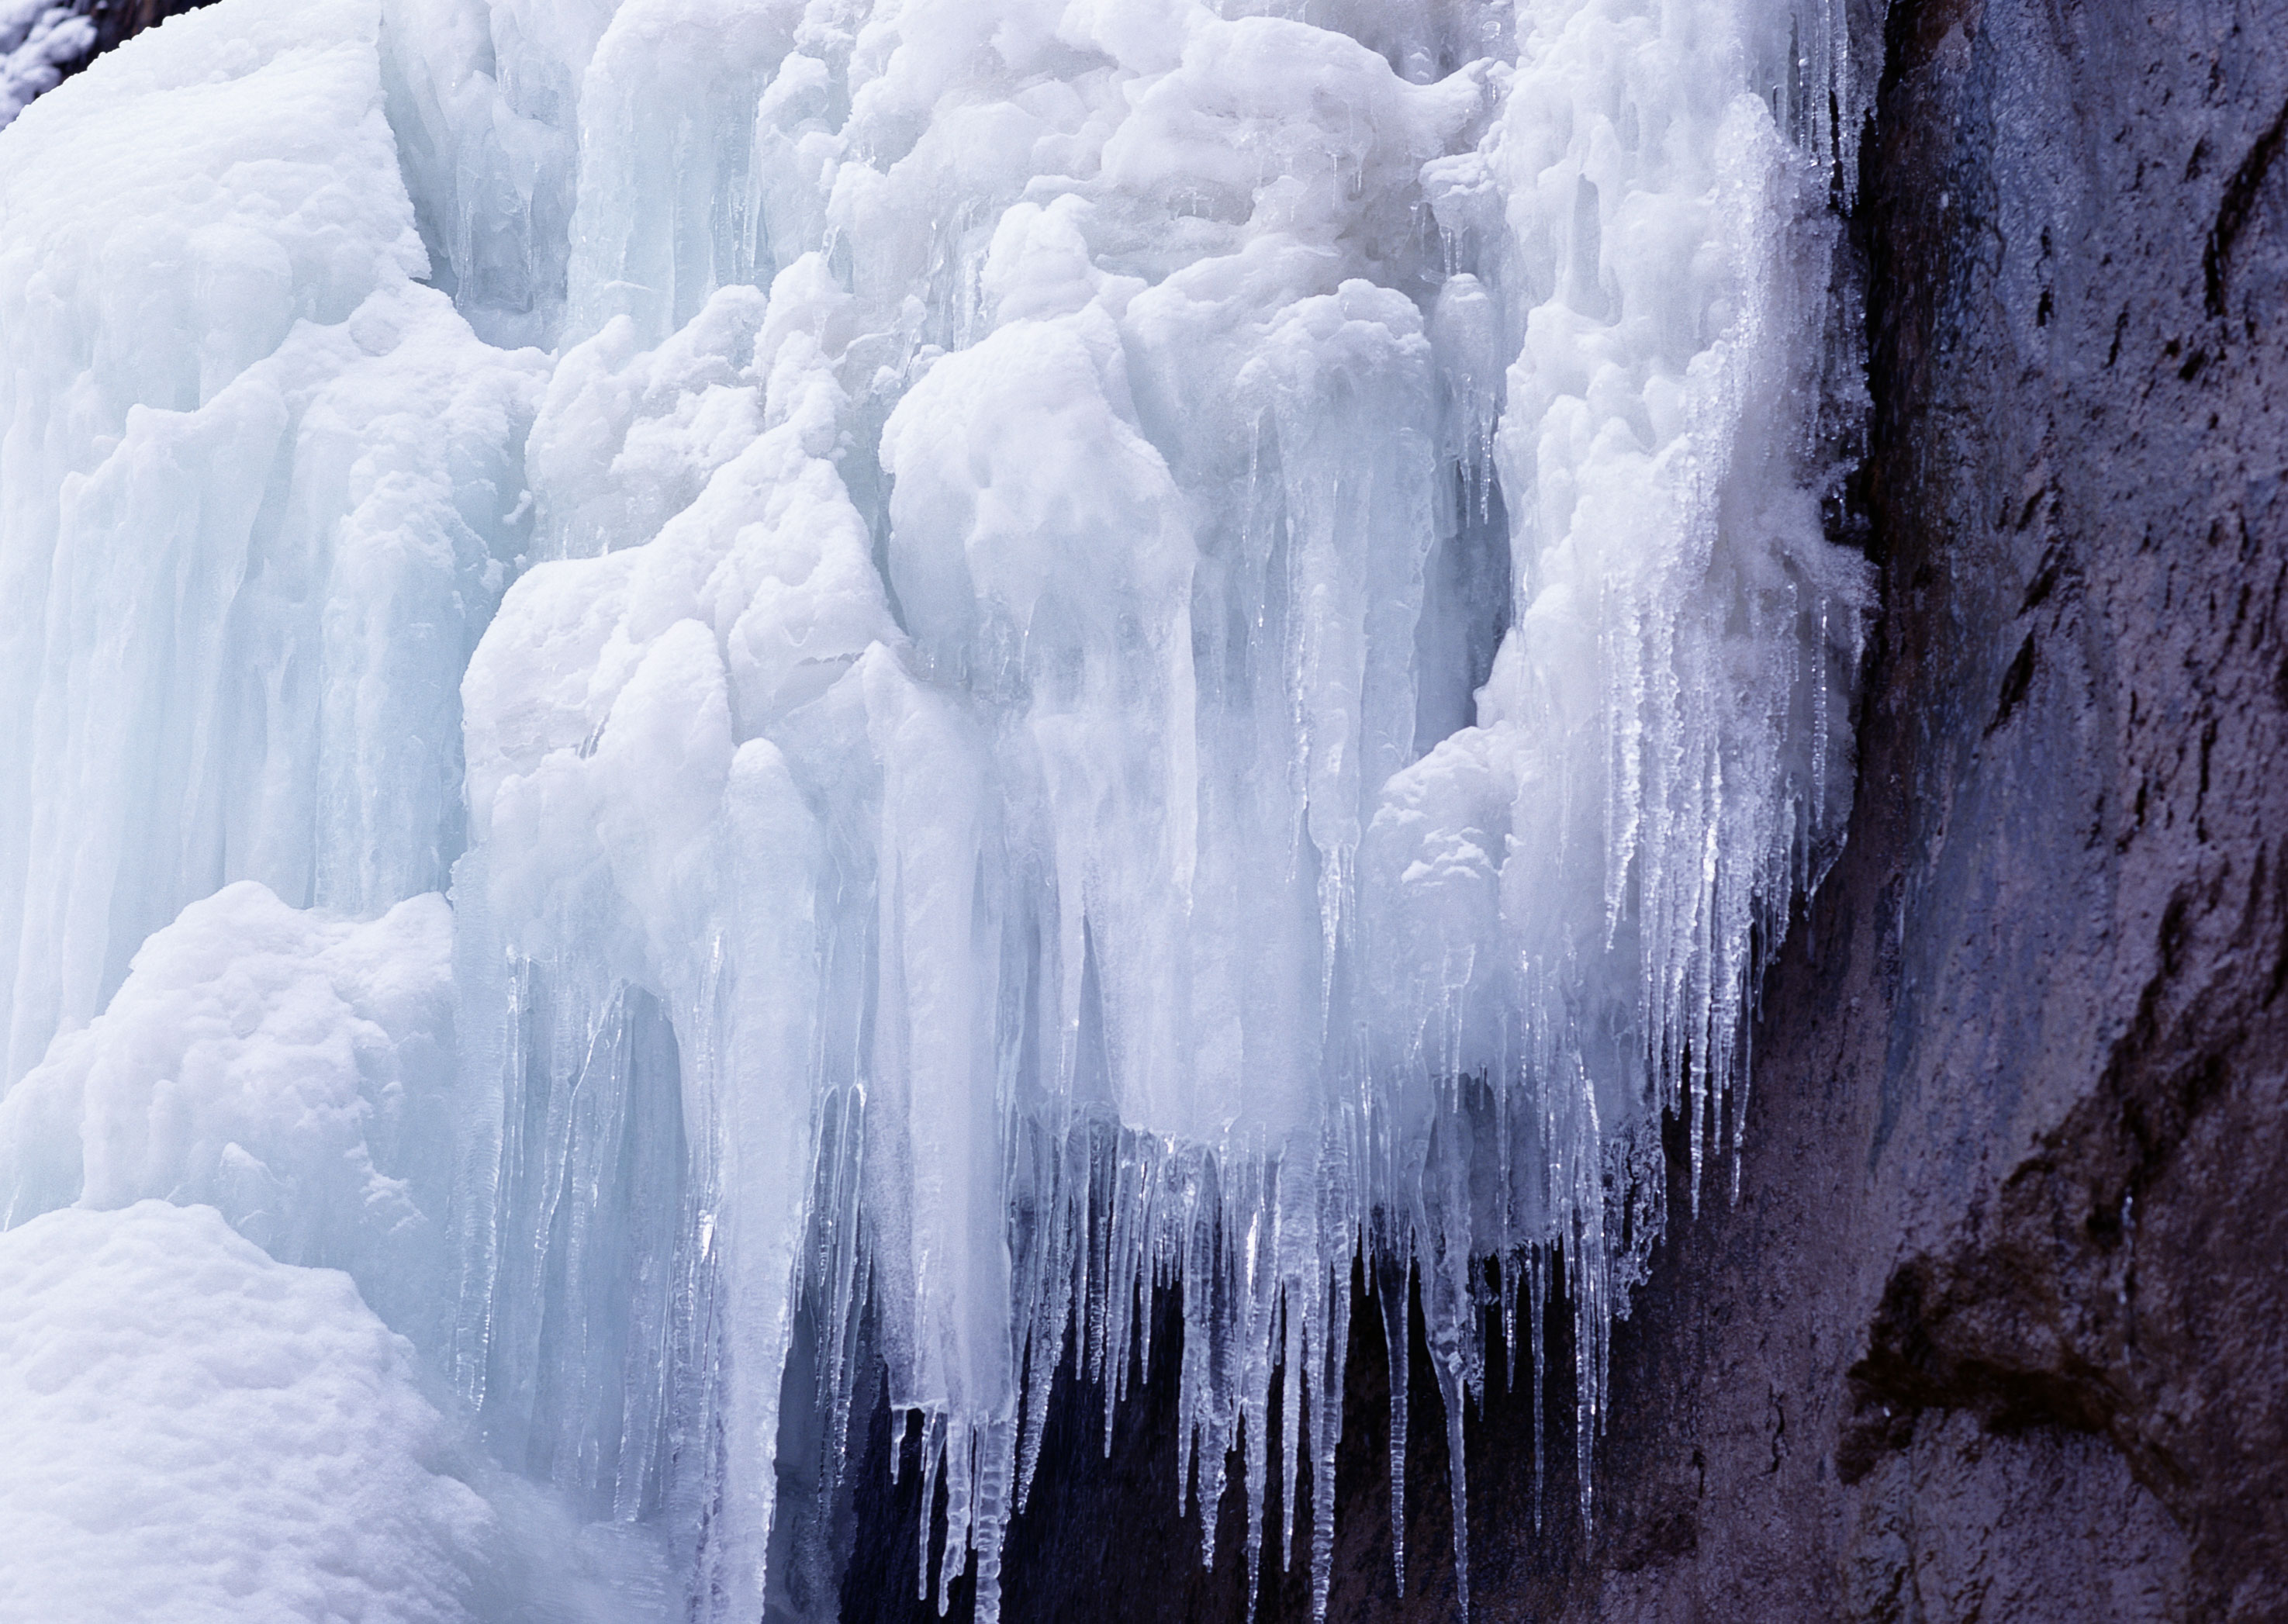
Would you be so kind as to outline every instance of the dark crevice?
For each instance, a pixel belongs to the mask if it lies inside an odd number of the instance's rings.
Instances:
[[[2288,138],[2288,104],[2284,104],[2279,113],[2252,145],[2224,189],[2205,249],[2203,262],[2208,313],[2215,318],[2224,316],[2233,250],[2253,210],[2256,197]]]

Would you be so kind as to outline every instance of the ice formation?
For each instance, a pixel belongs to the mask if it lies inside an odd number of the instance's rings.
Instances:
[[[1404,1448],[1406,1303],[1417,1280],[1460,1495],[1463,1406],[1561,1287],[1577,1313],[1582,1449],[1598,1430],[1604,1341],[1661,1223],[1660,1113],[1688,1121],[1696,1167],[1736,1142],[1755,978],[1840,832],[1864,566],[1823,537],[1854,387],[1832,322],[1833,215],[1861,112],[1839,10],[1806,0],[1349,0],[1288,16],[1156,0],[223,0],[118,50],[0,134],[0,1285],[77,1247],[89,1325],[138,1289],[102,1248],[195,1255],[168,1288],[330,1293],[327,1336],[409,1336],[453,1421],[394,1398],[385,1471],[423,1573],[449,1573],[484,1515],[633,1531],[595,1582],[632,1616],[743,1620],[798,1610],[773,1541],[843,1478],[862,1320],[949,1509],[934,1596],[967,1569],[989,1620],[1007,1522],[1029,1491],[1052,1374],[1069,1350],[1118,1398],[1155,1284],[1184,1282],[1180,1440],[1208,1551],[1231,1452],[1242,1462],[1250,1565],[1295,1547],[1263,1520],[1270,1474],[1331,1482],[1355,1259],[1397,1351],[1393,1438]],[[434,1427],[467,1426],[499,1467],[466,1503],[414,1471]],[[139,1312],[136,1358],[197,1366],[221,1329],[192,1303]],[[370,1617],[511,1616],[493,1576]],[[1335,1497],[1315,1492],[1308,1548],[1323,1608]],[[289,1419],[244,1446],[285,1456],[317,1446]],[[325,1616],[281,1569],[274,1616]],[[314,1482],[320,1519],[366,1502]],[[1277,1370],[1284,1451],[1265,1445]]]
[[[72,1204],[107,1209],[153,1198],[207,1204],[281,1262],[347,1270],[377,1312],[407,1333],[436,1333],[452,1143],[453,1013],[450,911],[434,892],[405,900],[364,925],[290,907],[258,882],[242,881],[196,904],[146,943],[107,1010],[88,1026],[60,1035],[45,1060],[0,1097],[0,1224]]]

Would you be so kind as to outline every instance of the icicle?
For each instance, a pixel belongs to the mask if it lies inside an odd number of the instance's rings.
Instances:
[[[1405,1476],[1408,1455],[1410,1318],[1408,1261],[1402,1252],[1394,1260],[1378,1264],[1375,1289],[1382,1320],[1390,1374],[1390,1438],[1391,1510],[1394,1580],[1399,1596],[1405,1595]]]
[[[935,1491],[943,1447],[943,1420],[918,1411],[911,1413],[911,1421],[919,1428],[921,1450],[920,1509],[917,1523],[917,1602],[929,1602],[936,1576],[930,1561],[930,1544],[935,1519]]]
[[[1313,1518],[1310,1576],[1314,1624],[1324,1624],[1331,1583],[1336,1496],[1336,1458],[1341,1435],[1346,1383],[1354,1248],[1339,1248],[1325,1277],[1324,1354],[1310,1398],[1310,1420],[1314,1439],[1313,1472]]]
[[[1458,1388],[1446,1406],[1451,1511],[1453,1522],[1454,1558],[1458,1617],[1466,1621],[1470,1615],[1466,1478],[1464,1438],[1464,1392]]]

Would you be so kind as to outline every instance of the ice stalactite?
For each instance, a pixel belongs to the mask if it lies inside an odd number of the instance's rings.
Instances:
[[[1227,1459],[1242,1462],[1249,1564],[1285,1559],[1299,1472],[1332,1482],[1356,1260],[1403,1373],[1410,1291],[1418,1288],[1456,1477],[1494,1316],[1514,1357],[1561,1284],[1576,1313],[1583,1482],[1601,1416],[1604,1346],[1661,1223],[1660,1115],[1689,1123],[1696,1192],[1736,1140],[1756,976],[1841,830],[1863,565],[1823,536],[1853,365],[1829,349],[1833,215],[1860,111],[1839,17],[1770,0],[1355,0],[1307,19],[1166,0],[228,0],[126,47],[0,139],[0,563],[13,614],[0,638],[0,971],[12,986],[0,1159],[16,1208],[203,1200],[288,1263],[344,1266],[441,1373],[495,1457],[592,1521],[657,1541],[680,1614],[737,1621],[790,1606],[770,1567],[782,1482],[838,1482],[865,1320],[949,1518],[928,1596],[968,1570],[989,1620],[1008,1521],[1031,1490],[1051,1376],[1069,1348],[1118,1401],[1156,1284],[1183,1282],[1180,1452],[1212,1553]],[[318,1079],[340,1127],[264,1137],[266,1035],[320,1008],[345,1029]],[[168,1045],[201,1054],[150,1177],[97,1179],[91,1146],[159,1095]],[[417,1214],[420,1265],[362,1238],[377,1218],[314,1170],[363,1153]],[[232,1202],[232,1151],[310,1200],[291,1220]],[[418,1026],[424,1135],[369,1149],[405,1103]],[[1324,1607],[1335,1496],[1318,1490],[1308,1549]],[[233,1049],[162,1029],[234,1018]],[[405,939],[391,980],[357,944]],[[815,1386],[788,1381],[803,1318]]]

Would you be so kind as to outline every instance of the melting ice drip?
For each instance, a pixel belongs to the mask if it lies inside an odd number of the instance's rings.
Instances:
[[[1280,17],[1161,0],[231,0],[130,44],[0,137],[0,1285],[28,1350],[0,1374],[0,1425],[88,1451],[35,1348],[115,1342],[132,1300],[175,1304],[189,1365],[218,1330],[196,1282],[294,1305],[242,1325],[235,1359],[284,1370],[333,1335],[386,1404],[302,1382],[282,1450],[346,1414],[406,1487],[379,1520],[314,1493],[282,1509],[226,1470],[246,1431],[148,1464],[205,1517],[204,1549],[259,1550],[269,1596],[369,1582],[368,1617],[506,1616],[553,1582],[552,1615],[749,1619],[796,1605],[771,1560],[780,1482],[838,1478],[865,1319],[950,1510],[935,1594],[967,1568],[992,1618],[1005,1528],[1031,1487],[1052,1374],[1069,1351],[1118,1400],[1154,1286],[1183,1282],[1182,1446],[1210,1552],[1228,1452],[1243,1461],[1250,1565],[1261,1559],[1269,1474],[1332,1482],[1354,1261],[1362,1255],[1393,1350],[1394,1457],[1403,1456],[1409,1276],[1418,1284],[1461,1499],[1463,1406],[1484,1377],[1490,1310],[1513,1359],[1560,1289],[1577,1312],[1582,1484],[1601,1413],[1605,1340],[1661,1224],[1660,1113],[1689,1121],[1695,1166],[1737,1141],[1744,1036],[1759,969],[1839,834],[1864,567],[1821,535],[1854,385],[1831,331],[1831,187],[1848,183],[1858,107],[1835,13],[1763,0],[1337,0]],[[1,1544],[194,1603],[220,1580],[0,1489]],[[414,1367],[370,1351],[374,1312],[413,1342],[509,1471],[449,1453]],[[558,1517],[590,1522],[581,1573],[516,1563]],[[1334,1495],[1314,1493],[1313,1592],[1325,1607]],[[272,1404],[225,1373],[185,1405]],[[216,1208],[235,1230],[171,1221],[149,1199]],[[356,1295],[291,1283],[345,1268]]]

